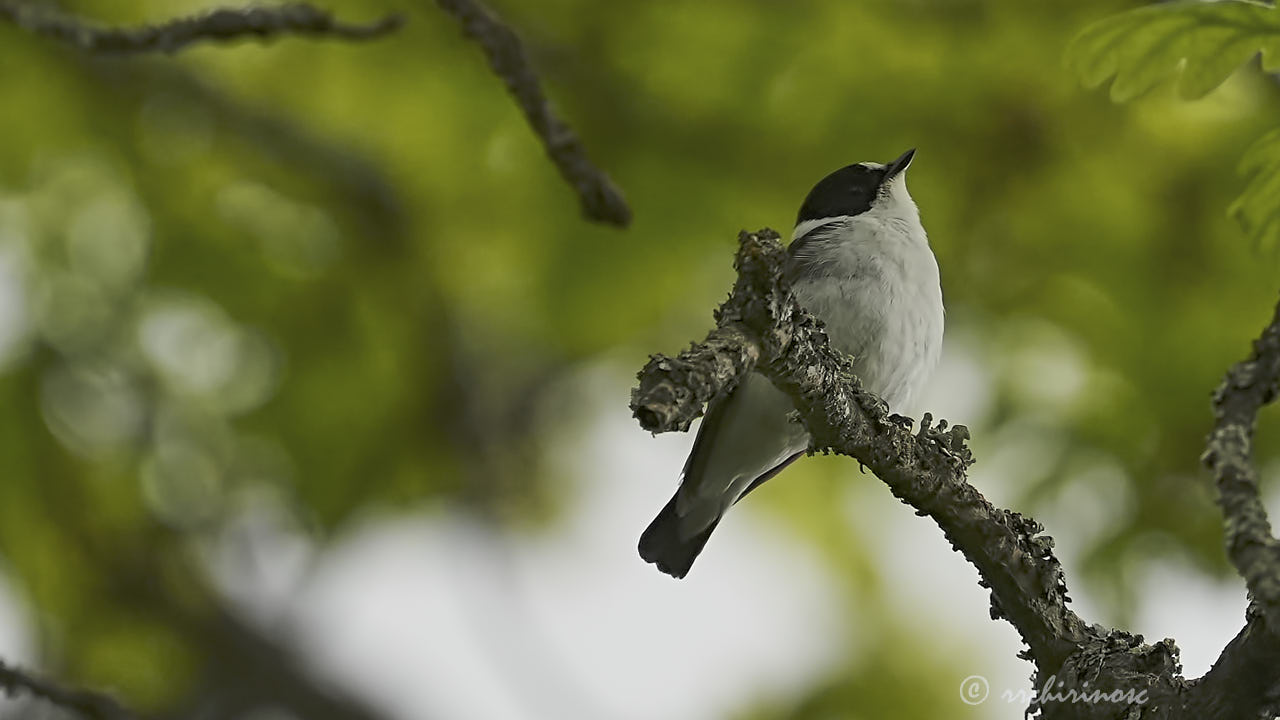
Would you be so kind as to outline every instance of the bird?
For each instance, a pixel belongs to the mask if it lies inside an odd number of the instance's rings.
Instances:
[[[832,346],[853,357],[853,370],[867,390],[879,396],[895,412],[908,410],[934,371],[941,353],[945,317],[939,269],[922,224],[919,209],[906,188],[906,172],[916,154],[913,148],[889,163],[864,162],[848,165],[828,174],[813,187],[800,205],[783,272],[800,304],[823,322]],[[807,453],[811,437],[793,416],[794,403],[765,377],[753,372],[733,388],[710,402],[682,471],[679,488],[639,538],[639,556],[673,578],[684,578],[726,511],[745,496]]]

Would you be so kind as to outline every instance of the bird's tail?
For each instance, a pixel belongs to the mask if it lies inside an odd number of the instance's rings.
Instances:
[[[801,449],[771,468],[767,465],[783,448],[774,445],[784,442],[794,427],[786,418],[791,402],[762,377],[752,376],[725,397],[710,403],[682,473],[682,486],[642,534],[639,544],[639,555],[675,579],[685,577],[727,509],[800,456],[808,443],[807,436],[799,438]],[[708,474],[738,472],[744,464],[748,469],[756,461],[768,469],[757,477],[735,497],[727,498],[722,493],[737,492],[739,476],[710,478],[710,486],[722,494],[718,496],[706,494]],[[744,447],[752,433],[768,438],[752,447]],[[677,497],[687,501],[682,514],[677,511]],[[721,461],[713,463],[713,455],[718,453]],[[739,413],[744,403],[748,406],[746,413]],[[732,419],[735,413],[742,415],[735,423]]]
[[[691,537],[682,540],[679,530],[680,519],[676,511],[677,499],[674,495],[643,533],[639,542],[639,553],[646,562],[653,563],[663,572],[675,578],[685,578],[694,561],[704,547],[719,521],[719,516],[703,530]]]
[[[679,531],[680,519],[676,509],[678,490],[641,535],[638,552],[645,561],[656,565],[661,571],[678,579],[686,577],[694,561],[703,549],[722,516],[717,514],[707,527],[692,537],[682,539]],[[805,453],[801,451],[793,454],[765,473],[756,478],[735,501],[740,500],[766,481],[772,478]]]

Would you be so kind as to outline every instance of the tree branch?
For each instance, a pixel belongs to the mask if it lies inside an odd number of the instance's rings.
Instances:
[[[782,276],[785,254],[776,231],[766,230],[741,234],[735,265],[739,274],[731,295],[716,313],[717,327],[706,340],[675,357],[654,356],[640,373],[631,406],[642,426],[654,433],[687,429],[705,401],[731,389],[753,365],[793,400],[812,439],[811,450],[849,455],[874,472],[902,500],[938,523],[952,544],[978,569],[984,584],[992,590],[992,616],[1007,618],[1017,628],[1040,668],[1057,668],[1096,635],[1067,605],[1068,600],[1061,567],[1052,554],[1053,541],[1034,520],[993,506],[965,480],[965,471],[973,461],[965,442],[969,435],[962,425],[947,430],[943,420],[935,428],[927,414],[918,433],[910,433],[876,396],[862,389],[852,372],[849,358],[831,347],[820,323],[800,307]]]
[[[249,7],[237,9],[218,9],[199,15],[171,20],[160,24],[126,28],[96,28],[83,19],[54,14],[26,3],[0,0],[0,19],[7,20],[31,32],[50,37],[89,52],[108,54],[134,54],[154,52],[174,53],[192,44],[203,41],[225,42],[251,36],[264,40],[286,35],[330,36],[350,40],[364,40],[383,36],[398,29],[404,23],[401,15],[390,15],[368,25],[352,25],[335,20],[331,14],[303,3],[292,3],[274,7]]]
[[[575,189],[585,216],[591,220],[621,227],[629,225],[632,214],[621,192],[606,174],[590,161],[580,140],[571,128],[558,116],[544,93],[517,34],[495,14],[476,0],[436,0],[437,4],[461,23],[464,32],[481,46],[493,71],[502,79],[524,114],[529,124],[542,141],[547,153],[565,180]]]
[[[1271,629],[1280,628],[1280,544],[1273,535],[1267,513],[1259,495],[1257,471],[1253,461],[1253,436],[1257,413],[1265,405],[1273,401],[1280,386],[1280,308],[1279,304],[1270,323],[1254,343],[1250,357],[1232,367],[1214,394],[1213,403],[1216,422],[1202,460],[1213,473],[1219,492],[1218,502],[1224,514],[1227,551],[1230,560],[1244,579],[1253,598],[1259,602]]]
[[[1245,626],[1228,644],[1205,676],[1196,681],[1189,694],[1188,708],[1195,712],[1190,717],[1218,718],[1244,718],[1275,717],[1280,711],[1280,642],[1255,600],[1248,608]]]
[[[1280,711],[1280,543],[1275,538],[1258,488],[1258,474],[1253,458],[1253,437],[1258,411],[1275,398],[1280,387],[1280,303],[1271,320],[1253,344],[1251,356],[1230,368],[1213,396],[1215,425],[1208,439],[1202,460],[1214,475],[1218,491],[1218,503],[1224,515],[1224,532],[1228,557],[1245,581],[1252,599],[1244,628],[1226,647],[1209,672],[1198,683],[1191,694],[1198,710],[1216,717],[1255,717]]]
[[[1095,720],[1142,717],[1146,720],[1271,718],[1280,710],[1280,544],[1273,536],[1260,498],[1251,455],[1254,422],[1259,409],[1280,394],[1280,309],[1255,344],[1252,356],[1230,370],[1213,399],[1217,420],[1204,460],[1217,477],[1227,528],[1228,552],[1254,597],[1244,627],[1205,676],[1192,682],[1182,678],[1178,649],[1171,639],[1147,645],[1140,635],[1088,625],[1069,608],[1062,568],[1052,553],[1052,541],[1034,520],[991,505],[964,478],[972,462],[964,426],[933,425],[927,413],[917,434],[909,433],[910,422],[891,416],[882,401],[861,388],[848,358],[831,347],[820,323],[800,307],[783,278],[785,255],[776,232],[741,233],[735,266],[739,274],[729,298],[716,312],[717,329],[675,358],[655,355],[640,372],[630,407],[643,427],[655,433],[687,429],[707,401],[732,389],[754,367],[791,398],[812,438],[811,451],[849,455],[873,471],[897,497],[934,520],[952,543],[979,572],[982,586],[992,589],[992,618],[1005,618],[1019,631],[1037,668],[1036,694],[1027,712],[1045,720]],[[1066,692],[1123,693],[1128,711],[1110,702],[1072,702]]]
[[[34,697],[43,699],[59,707],[76,713],[90,720],[134,720],[136,716],[126,710],[112,696],[88,690],[64,688],[52,682],[35,676],[0,661],[0,692],[11,697],[24,692]]]

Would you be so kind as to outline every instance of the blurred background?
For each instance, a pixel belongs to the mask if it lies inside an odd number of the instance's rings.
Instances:
[[[72,684],[114,691],[128,706],[158,718],[381,720],[1020,718],[1026,703],[999,697],[1031,688],[1015,631],[988,619],[986,591],[937,531],[846,458],[806,458],[732,512],[687,580],[677,583],[639,560],[634,542],[675,486],[692,435],[648,436],[629,416],[631,380],[650,352],[673,353],[704,334],[730,285],[737,230],[789,226],[806,191],[831,169],[919,148],[909,179],[941,266],[949,319],[942,367],[920,408],[972,428],[975,484],[994,502],[1036,516],[1056,539],[1076,608],[1088,620],[1180,642],[1187,676],[1199,676],[1243,623],[1244,585],[1226,566],[1211,486],[1198,465],[1211,391],[1269,318],[1277,292],[1277,258],[1253,248],[1225,210],[1245,186],[1235,169],[1246,147],[1276,123],[1280,87],[1251,66],[1204,99],[1185,103],[1166,85],[1126,106],[1083,88],[1063,63],[1064,46],[1085,25],[1134,2],[661,0],[492,2],[523,36],[551,97],[630,200],[636,219],[627,231],[589,224],[481,54],[432,3],[329,2],[328,9],[353,22],[402,9],[410,21],[400,33],[366,44],[304,39],[193,48],[175,57],[95,58],[3,24],[0,41],[0,657]],[[81,0],[60,7],[109,23],[153,21],[207,8],[194,0]],[[1280,438],[1274,416],[1259,428],[1270,508],[1280,513]],[[0,718],[61,718],[47,703],[0,698]],[[988,680],[992,697],[975,707],[961,701],[960,681],[976,674]]]

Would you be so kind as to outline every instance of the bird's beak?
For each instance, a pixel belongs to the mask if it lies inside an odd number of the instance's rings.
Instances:
[[[904,172],[910,164],[915,153],[914,148],[908,150],[885,167],[885,182]]]

